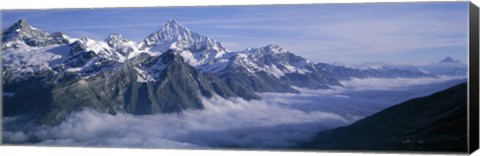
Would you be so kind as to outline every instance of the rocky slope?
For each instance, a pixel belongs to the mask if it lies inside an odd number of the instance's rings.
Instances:
[[[304,144],[301,148],[312,149],[320,149],[365,150],[396,151],[428,151],[441,152],[445,151],[454,152],[467,152],[467,83],[462,83],[448,89],[433,94],[429,96],[412,99],[386,109],[356,122],[348,126],[320,132],[313,141]]]

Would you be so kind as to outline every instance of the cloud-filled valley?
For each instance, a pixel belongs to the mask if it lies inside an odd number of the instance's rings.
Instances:
[[[247,101],[240,98],[222,98],[218,96],[202,99],[205,106],[205,110],[188,110],[178,114],[158,114],[137,116],[126,114],[111,115],[90,110],[86,110],[72,114],[57,126],[38,126],[30,123],[21,117],[7,117],[3,119],[3,138],[5,143],[12,144],[29,142],[35,144],[61,146],[129,147],[154,148],[281,148],[292,147],[311,139],[320,131],[346,125],[395,104],[416,97],[425,96],[466,80],[462,79],[421,78],[417,79],[355,79],[351,81],[343,81],[345,88],[338,88],[319,90],[300,89],[301,93],[297,94],[289,93],[261,93],[262,100],[255,100]],[[395,85],[384,85],[395,80]]]
[[[242,99],[232,99],[226,100],[219,97],[204,100],[206,108],[201,111],[186,111],[180,114],[161,114],[138,116],[124,114],[110,115],[88,110],[73,114],[58,126],[52,127],[42,127],[22,128],[28,132],[4,132],[4,136],[7,142],[23,141],[29,137],[36,137],[41,140],[38,144],[55,145],[70,145],[132,147],[212,147],[218,146],[237,147],[261,146],[268,147],[285,147],[295,145],[291,144],[306,139],[319,130],[344,125],[350,121],[337,114],[319,111],[307,112],[270,105],[261,101],[253,101],[249,102]],[[14,119],[7,119],[3,122],[6,128],[24,125],[14,125],[18,122]]]

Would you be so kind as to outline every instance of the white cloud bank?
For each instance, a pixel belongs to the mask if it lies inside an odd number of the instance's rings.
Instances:
[[[17,143],[32,142],[36,144],[62,146],[127,147],[158,148],[288,148],[311,139],[320,131],[348,124],[363,117],[379,111],[398,102],[415,97],[427,95],[433,92],[444,89],[463,80],[456,80],[450,81],[435,79],[377,79],[366,79],[344,82],[347,89],[340,90],[336,89],[311,91],[303,89],[301,94],[290,94],[262,93],[263,100],[246,101],[239,98],[226,99],[219,97],[203,100],[205,110],[194,110],[186,111],[180,114],[159,114],[140,116],[125,114],[111,115],[88,110],[73,114],[60,124],[52,127],[44,126],[35,126],[18,118],[7,117],[3,119],[4,128],[3,133],[4,141],[8,143]],[[397,84],[396,86],[388,84]]]
[[[351,121],[337,114],[318,111],[307,112],[270,105],[261,101],[247,101],[237,98],[228,100],[218,97],[214,97],[210,99],[204,99],[205,110],[187,111],[181,114],[160,114],[140,116],[136,116],[125,114],[111,115],[88,110],[73,114],[58,126],[52,127],[22,127],[24,132],[4,131],[4,139],[8,142],[24,142],[28,137],[41,139],[39,144],[50,145],[96,146],[127,147],[153,147],[172,148],[187,147],[191,148],[214,147],[268,147],[272,148],[293,146],[297,143],[312,138],[318,131],[347,124]],[[14,118],[8,118],[3,121],[5,125],[16,123]]]

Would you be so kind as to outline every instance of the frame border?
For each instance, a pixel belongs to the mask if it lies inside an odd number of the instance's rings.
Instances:
[[[469,124],[468,125],[468,152],[472,153],[479,148],[479,9],[476,5],[470,2],[469,9],[469,82],[469,86],[468,113]]]

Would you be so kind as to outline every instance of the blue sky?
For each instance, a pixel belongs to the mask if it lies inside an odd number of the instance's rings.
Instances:
[[[88,36],[95,39],[103,39],[112,33],[119,33],[131,40],[140,41],[149,34],[159,29],[170,19],[175,19],[180,23],[193,31],[213,38],[220,42],[227,48],[234,51],[263,46],[273,43],[315,62],[338,62],[346,64],[357,64],[368,61],[373,62],[386,62],[394,64],[422,64],[439,61],[446,56],[450,56],[463,62],[467,62],[468,28],[468,2],[424,2],[422,3],[378,3],[295,5],[235,6],[187,7],[129,8],[31,10],[2,10],[2,28],[7,27],[20,18],[24,18],[32,25],[48,32],[61,31],[72,37]]]

